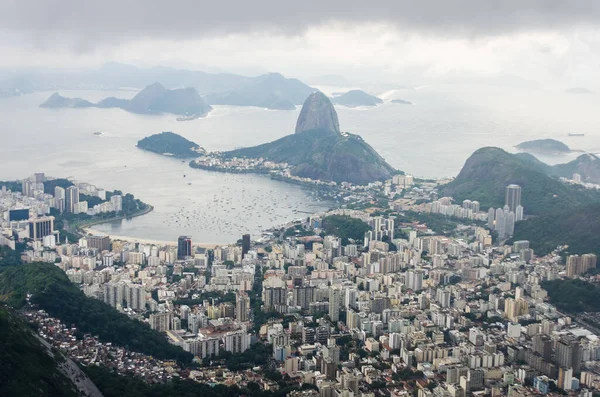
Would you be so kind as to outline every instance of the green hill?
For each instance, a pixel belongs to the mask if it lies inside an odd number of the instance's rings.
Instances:
[[[499,148],[487,147],[478,150],[469,157],[459,174],[454,180],[440,188],[440,193],[445,196],[450,196],[459,202],[465,199],[478,200],[481,204],[481,208],[485,209],[491,206],[496,208],[504,205],[505,189],[508,184],[516,184],[522,186],[522,203],[527,215],[559,214],[569,209],[584,206],[596,202],[600,202],[600,193],[576,186],[566,185],[553,176],[548,175],[547,170],[541,162],[534,160],[533,156],[526,156],[510,154]]]
[[[172,132],[163,132],[159,134],[155,134],[138,141],[136,146],[141,149],[160,154],[168,154],[178,158],[190,158],[197,157],[206,151],[198,145],[198,144]]]
[[[600,203],[594,204],[573,209],[566,208],[559,213],[554,213],[529,219],[516,224],[513,240],[529,240],[536,254],[543,255],[550,252],[559,245],[569,245],[568,252],[574,254],[595,253],[600,255]]]
[[[171,345],[163,335],[141,322],[133,319],[100,301],[86,296],[73,284],[69,281],[65,273],[55,265],[42,263],[33,263],[9,268],[0,273],[0,295],[8,296],[8,303],[15,307],[21,307],[25,302],[26,293],[32,294],[31,301],[48,312],[51,316],[56,317],[67,324],[75,324],[81,332],[98,335],[99,339],[104,342],[110,342],[116,345],[127,347],[132,350],[150,355],[160,359],[176,359],[183,362],[191,361],[191,354],[184,351],[179,347]]]
[[[396,171],[369,145],[360,136],[347,133],[340,133],[337,115],[333,106],[327,97],[319,92],[315,92],[305,101],[298,120],[295,134],[289,135],[275,141],[252,147],[239,149],[223,153],[224,158],[240,157],[251,158],[264,158],[277,162],[284,162],[293,166],[292,174],[300,177],[339,182],[349,182],[362,185],[391,178]]]
[[[61,372],[61,365],[64,365],[65,359],[60,353],[49,350],[15,312],[2,304],[0,308],[0,396],[56,396],[75,397],[83,395],[69,377]]]

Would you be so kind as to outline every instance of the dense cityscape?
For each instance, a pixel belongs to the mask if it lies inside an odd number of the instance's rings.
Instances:
[[[594,279],[597,260],[595,254],[571,255],[562,260],[560,246],[547,255],[537,256],[527,241],[510,241],[516,223],[528,215],[521,203],[522,187],[512,184],[505,187],[504,208],[482,210],[478,201],[465,200],[455,205],[450,197],[437,198],[437,183],[399,175],[384,183],[361,187],[339,208],[268,230],[258,239],[245,234],[238,243],[208,248],[195,244],[191,236],[180,236],[176,244],[160,245],[116,240],[107,235],[83,234],[73,242],[55,226],[66,217],[84,213],[92,218],[107,211],[118,217],[123,210],[122,197],[85,183],[70,181],[67,189],[55,185],[53,193],[43,193],[58,181],[40,173],[0,191],[1,245],[20,251],[23,262],[45,262],[56,265],[87,296],[100,301],[163,334],[168,341],[194,356],[193,367],[172,360],[161,360],[141,352],[99,341],[97,335],[81,332],[29,302],[22,314],[47,342],[83,366],[101,365],[155,384],[183,378],[214,384],[246,386],[254,384],[266,391],[302,384],[314,386],[291,395],[334,397],[389,395],[447,396],[490,395],[526,396],[559,391],[587,397],[600,385],[600,343],[594,315],[564,313],[549,301],[545,283],[560,279]],[[453,233],[437,234],[424,221],[402,222],[401,215],[407,211],[454,221]],[[348,209],[365,205],[365,200],[380,204],[385,197],[382,208]],[[91,207],[81,197],[97,197],[101,202]],[[251,352],[251,362],[233,358]]]

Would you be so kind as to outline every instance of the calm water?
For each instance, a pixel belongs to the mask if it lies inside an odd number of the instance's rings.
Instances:
[[[119,189],[131,193],[156,207],[152,213],[129,221],[95,227],[112,234],[159,240],[172,240],[181,234],[191,234],[196,241],[222,243],[237,240],[242,233],[249,232],[256,236],[260,230],[328,207],[329,203],[315,202],[306,190],[261,176],[234,175],[195,170],[178,160],[144,152],[135,148],[135,143],[143,137],[163,131],[173,131],[200,144],[209,150],[224,150],[266,142],[293,132],[298,111],[273,111],[256,108],[217,107],[207,118],[178,123],[173,116],[140,116],[116,109],[43,109],[38,107],[51,93],[38,93],[15,98],[0,99],[0,180],[21,178],[40,170],[52,176],[72,176],[108,189]],[[467,86],[441,86],[384,93],[383,97],[410,100],[414,105],[385,104],[374,108],[337,108],[342,130],[359,134],[395,167],[421,177],[456,176],[469,154],[483,146],[497,146],[510,150],[521,141],[540,138],[556,138],[575,149],[600,153],[600,113],[596,111],[599,97],[595,94],[577,95],[555,92]],[[135,92],[63,91],[63,95],[95,100],[109,96],[132,97]],[[573,158],[574,154],[542,159],[550,163],[566,162]],[[568,137],[567,133],[584,133],[586,137]],[[104,136],[94,136],[93,131],[102,131]]]

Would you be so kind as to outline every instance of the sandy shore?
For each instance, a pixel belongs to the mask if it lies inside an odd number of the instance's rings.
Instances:
[[[85,228],[84,231],[89,234],[106,236],[105,235],[110,236],[111,240],[116,241],[136,242],[137,243],[158,245],[167,246],[177,246],[177,241],[168,241],[152,240],[133,237],[113,235],[96,230],[92,228]],[[223,246],[228,244],[202,243],[192,242],[192,245],[208,249],[213,249],[218,246]]]

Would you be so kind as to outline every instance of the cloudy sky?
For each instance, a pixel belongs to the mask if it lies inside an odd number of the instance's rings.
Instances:
[[[523,79],[569,86],[580,85],[600,88],[600,0],[508,0],[498,1],[476,0],[358,0],[255,0],[249,1],[159,0],[1,0],[0,8],[0,68],[43,67],[65,67],[80,68],[97,67],[108,61],[126,62],[142,66],[164,65],[252,74],[273,71],[300,78],[330,74],[344,75],[352,79],[365,79],[412,84],[438,81]]]

